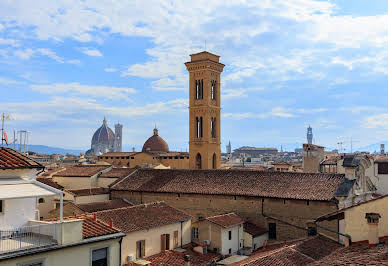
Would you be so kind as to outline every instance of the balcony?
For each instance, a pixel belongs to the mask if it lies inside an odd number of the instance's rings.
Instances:
[[[9,230],[0,230],[0,256],[5,255],[9,253],[32,249],[40,248],[59,244],[56,239],[57,231],[57,223],[38,223],[30,222],[33,224]]]

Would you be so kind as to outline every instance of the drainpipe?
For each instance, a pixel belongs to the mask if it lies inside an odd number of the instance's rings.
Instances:
[[[349,244],[350,246],[352,242],[351,237],[350,235],[341,233],[331,229],[317,224],[318,221],[316,219],[314,222],[315,226],[324,230],[328,231],[332,233],[338,234],[339,236],[343,236],[347,238],[348,238],[349,242]]]
[[[180,247],[182,248],[183,244],[183,221],[179,222],[181,223],[181,243]]]

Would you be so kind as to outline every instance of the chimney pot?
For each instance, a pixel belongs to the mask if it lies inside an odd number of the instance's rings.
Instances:
[[[113,222],[112,218],[110,218],[109,223],[110,228],[113,228]]]
[[[380,214],[376,213],[366,213],[365,216],[366,220],[367,218],[368,228],[368,242],[370,247],[375,246],[379,243],[379,237],[378,228],[379,218],[381,218]]]
[[[190,262],[191,258],[190,255],[186,255],[184,256],[185,266],[190,266]]]
[[[97,218],[96,213],[93,213],[93,217],[94,221],[97,221]]]

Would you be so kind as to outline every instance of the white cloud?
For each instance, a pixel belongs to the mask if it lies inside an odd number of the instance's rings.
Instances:
[[[23,60],[27,60],[31,58],[33,56],[34,52],[32,49],[28,48],[24,50],[18,50],[14,51],[14,55],[17,57],[18,57]]]
[[[60,57],[54,52],[52,50],[45,48],[40,48],[36,50],[40,53],[40,54],[48,57],[58,62],[59,63],[64,63],[64,59]]]
[[[7,45],[15,47],[20,46],[20,42],[18,40],[12,39],[6,39],[0,38],[0,45]],[[1,27],[0,29],[1,32]],[[1,23],[0,25],[1,26]]]
[[[100,57],[103,56],[101,52],[98,49],[94,48],[82,48],[82,52],[87,55],[90,56],[96,57]]]
[[[117,69],[113,68],[105,68],[104,71],[107,72],[113,73],[111,72],[117,72]]]
[[[23,84],[23,82],[17,81],[11,79],[5,78],[0,76],[0,84],[7,85],[14,85]]]
[[[73,59],[71,60],[67,60],[66,63],[71,64],[77,65],[81,64],[81,61],[77,59]]]
[[[97,98],[120,99],[124,99],[128,100],[130,99],[129,95],[137,92],[132,88],[119,87],[107,86],[103,86],[83,85],[75,82],[73,83],[60,84],[38,85],[30,85],[31,89],[41,92],[50,94],[63,93],[68,93],[70,92],[82,95],[88,95]]]

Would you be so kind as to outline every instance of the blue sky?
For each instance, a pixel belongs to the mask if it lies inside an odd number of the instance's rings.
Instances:
[[[111,127],[118,121],[124,125],[123,143],[139,149],[151,133],[156,122],[160,134],[169,144],[171,150],[188,150],[188,76],[183,63],[189,60],[189,54],[202,51],[206,43],[207,50],[221,56],[221,60],[226,66],[222,75],[222,150],[230,139],[234,148],[243,145],[289,147],[305,141],[306,129],[309,124],[313,127],[316,144],[336,148],[339,141],[356,140],[355,147],[388,140],[388,84],[388,1],[341,0],[333,1],[291,0],[234,1],[224,0],[202,1],[141,1],[107,0],[91,1],[59,0],[15,1],[0,1],[0,111],[11,114],[13,119],[7,123],[8,135],[14,129],[28,129],[31,143],[70,148],[88,149],[92,135],[106,117]]]

